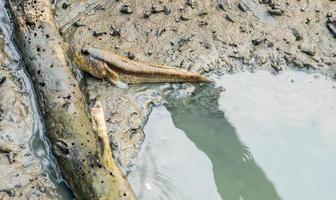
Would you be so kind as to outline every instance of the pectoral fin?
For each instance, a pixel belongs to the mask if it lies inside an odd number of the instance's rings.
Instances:
[[[128,84],[122,81],[121,80],[120,76],[117,73],[110,69],[107,69],[107,72],[106,77],[110,83],[120,88],[124,89],[128,89]]]

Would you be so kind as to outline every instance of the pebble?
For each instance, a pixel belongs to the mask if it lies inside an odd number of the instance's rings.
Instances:
[[[210,67],[207,65],[202,68],[205,73],[209,73],[210,71]]]
[[[196,5],[196,4],[195,0],[187,0],[186,5],[187,5],[194,9]]]
[[[110,35],[115,36],[120,36],[121,34],[120,28],[118,28],[113,25],[112,25],[110,29]]]
[[[0,146],[0,153],[8,153],[12,151],[9,147],[4,146]]]
[[[274,43],[272,42],[270,42],[266,45],[271,48],[274,47]]]
[[[202,42],[203,47],[207,49],[210,49],[211,47],[210,43],[208,42]]]
[[[166,11],[165,10],[164,6],[163,6],[159,4],[155,4],[153,5],[152,6],[152,13],[158,13]]]
[[[246,3],[240,2],[238,3],[238,7],[241,11],[246,12],[247,12],[247,6],[244,4]]]
[[[158,37],[162,35],[166,30],[165,28],[160,28],[157,30],[157,34],[156,34]]]
[[[169,15],[171,12],[171,8],[167,6],[164,6],[164,13],[165,15]]]
[[[309,24],[311,20],[308,16],[306,19],[306,22],[304,23]]]
[[[85,24],[83,22],[79,21],[78,21],[74,23],[74,26],[77,27],[85,26]]]
[[[294,66],[299,68],[303,68],[303,66],[302,62],[301,62],[297,59],[293,59],[292,62]]]
[[[199,16],[204,16],[208,15],[208,11],[206,10],[201,10],[198,15]]]
[[[5,189],[4,192],[5,192],[11,197],[15,197],[16,195],[16,193],[14,189],[12,188],[8,189]]]
[[[217,69],[214,73],[218,76],[222,76],[226,73],[223,72],[225,71],[221,69]]]
[[[327,23],[327,27],[331,33],[334,37],[335,39],[336,37],[336,19],[335,21],[329,22]]]
[[[128,52],[127,55],[128,58],[132,60],[135,59],[135,54],[131,52]]]
[[[290,40],[286,38],[283,38],[283,40],[287,43],[285,44],[290,44]]]
[[[46,192],[46,188],[43,186],[39,186],[39,190],[41,193],[45,193]]]
[[[278,72],[282,71],[283,70],[281,66],[276,64],[273,64],[271,65],[274,70]]]
[[[311,48],[303,47],[301,49],[302,52],[310,56],[315,56],[316,52],[317,51]]]
[[[303,67],[307,68],[308,69],[314,69],[315,68],[313,64],[309,63],[303,63]]]
[[[301,34],[296,28],[292,28],[291,30],[293,35],[296,39],[298,41],[303,39],[302,35]]]
[[[237,44],[233,42],[231,42],[230,41],[229,46],[236,47],[237,47]]]
[[[64,10],[68,8],[71,4],[67,3],[64,2],[62,5],[62,9],[64,9]]]
[[[133,12],[132,8],[130,8],[128,4],[124,4],[120,9],[120,12],[126,14],[132,14]]]
[[[204,27],[208,25],[208,22],[206,21],[199,21],[199,25],[200,27]]]
[[[182,10],[180,17],[180,19],[186,21],[191,19],[192,17],[192,9],[191,8],[187,8],[187,9]]]
[[[266,41],[266,38],[262,37],[258,38],[252,40],[252,44],[257,45],[255,46],[259,45],[265,41]]]
[[[272,0],[259,0],[259,3],[266,4],[271,4],[272,2]]]
[[[244,33],[248,31],[246,27],[244,26],[240,26],[239,28],[242,33]]]
[[[231,22],[234,23],[235,23],[235,21],[230,15],[226,15],[226,19]]]
[[[107,34],[105,31],[95,31],[97,30],[93,31],[93,34],[92,35],[96,37],[97,37]]]
[[[191,16],[190,15],[186,13],[182,13],[180,17],[181,20],[187,21],[191,19]]]
[[[151,14],[151,11],[149,10],[145,10],[144,13],[144,18],[149,18]]]
[[[268,10],[268,13],[275,16],[280,16],[284,14],[284,11],[278,8],[276,8]]]
[[[7,155],[8,160],[10,164],[11,164],[15,162],[14,157],[15,157],[15,153],[12,151],[10,151]]]
[[[1,76],[0,74],[0,85],[1,85],[6,81],[6,77],[5,76]]]
[[[227,2],[226,0],[219,0],[218,4],[219,8],[225,11]]]

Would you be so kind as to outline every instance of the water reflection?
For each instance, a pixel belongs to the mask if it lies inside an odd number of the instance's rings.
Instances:
[[[285,71],[276,76],[266,72],[236,74],[217,81],[218,85],[224,85],[227,91],[220,93],[219,104],[219,109],[225,112],[226,117],[235,128],[240,140],[247,145],[255,160],[275,186],[278,193],[283,199],[290,200],[302,199],[309,200],[330,200],[335,199],[336,193],[334,189],[336,182],[334,178],[336,174],[336,140],[335,130],[336,92],[335,81],[326,77],[293,71]]]
[[[265,175],[265,174],[257,164],[248,149],[239,139],[235,130],[225,117],[224,113],[218,109],[218,101],[220,89],[198,88],[194,95],[181,99],[171,99],[168,104],[167,107],[171,114],[176,127],[184,131],[189,138],[195,143],[197,147],[205,153],[210,159],[213,165],[213,170],[215,175],[215,179],[218,190],[223,200],[244,199],[257,199],[255,200],[270,199],[275,200],[280,198],[271,181]],[[202,181],[196,177],[194,181]]]
[[[146,137],[140,153],[136,161],[136,166],[129,177],[129,179],[139,199],[144,200],[199,200],[209,199],[214,200],[221,200],[220,195],[218,194],[211,163],[208,157],[196,147],[194,143],[180,130],[175,127],[170,114],[163,106],[154,108],[149,118],[145,128]]]

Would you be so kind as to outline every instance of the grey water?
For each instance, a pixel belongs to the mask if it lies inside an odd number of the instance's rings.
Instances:
[[[51,152],[48,140],[46,136],[46,131],[44,127],[42,117],[37,105],[37,101],[36,96],[30,77],[26,71],[18,50],[15,45],[13,41],[13,24],[11,23],[9,14],[6,9],[4,1],[0,0],[0,29],[3,34],[5,38],[5,52],[11,57],[12,61],[8,67],[10,71],[14,72],[15,77],[21,81],[23,85],[23,91],[29,95],[32,110],[33,114],[33,130],[34,136],[30,139],[31,143],[30,145],[35,154],[42,164],[43,169],[46,173],[49,178],[55,186],[58,194],[61,199],[74,199],[74,196],[67,184],[61,175],[56,161]]]
[[[145,127],[145,141],[130,178],[131,183],[136,193],[143,199],[172,199],[176,200],[185,199],[200,200],[205,199],[214,200],[221,199],[225,200],[244,199],[250,200],[305,199],[333,200],[336,195],[335,187],[336,165],[336,134],[333,129],[336,118],[336,83],[328,78],[316,76],[302,72],[286,71],[276,76],[268,72],[244,73],[224,76],[216,79],[216,88],[203,87],[198,88],[193,95],[183,98],[169,98],[167,105],[154,108]]]

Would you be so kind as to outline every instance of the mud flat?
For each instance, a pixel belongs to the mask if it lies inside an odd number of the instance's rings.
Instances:
[[[57,187],[50,178],[47,170],[45,169],[41,159],[32,148],[32,140],[36,135],[36,127],[34,127],[35,119],[32,106],[31,101],[22,80],[18,78],[17,74],[9,70],[9,65],[13,62],[8,55],[4,53],[4,37],[0,33],[0,180],[0,199],[59,199],[60,197],[56,191]],[[43,155],[43,148],[41,150]]]
[[[308,69],[333,76],[335,72],[335,38],[329,29],[334,27],[335,13],[335,1],[259,1],[255,0],[213,1],[193,1],[180,0],[172,2],[167,0],[159,1],[102,1],[97,7],[81,17],[64,32],[65,37],[75,45],[81,46],[86,42],[136,59],[150,62],[166,64],[204,73],[230,73],[243,70],[267,69],[274,71],[280,71],[289,67]],[[61,28],[67,26],[72,18],[96,1],[84,1],[58,1],[55,7],[55,16]]]

